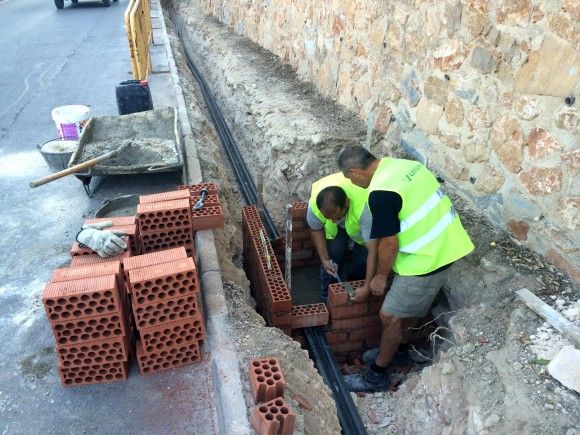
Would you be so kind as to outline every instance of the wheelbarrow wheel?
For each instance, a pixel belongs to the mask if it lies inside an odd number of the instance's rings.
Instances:
[[[54,0],[54,3],[57,9],[63,9],[64,7],[64,0]]]
[[[110,5],[110,0],[102,0],[102,2],[105,7],[109,7]]]

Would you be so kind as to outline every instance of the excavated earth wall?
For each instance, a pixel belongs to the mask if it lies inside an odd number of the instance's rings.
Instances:
[[[548,375],[544,362],[569,342],[543,323],[516,299],[513,292],[524,287],[539,295],[574,322],[580,325],[580,289],[553,266],[517,243],[507,234],[491,224],[447,185],[467,229],[476,245],[476,251],[451,269],[444,289],[449,305],[438,309],[453,334],[447,349],[434,364],[409,378],[397,391],[358,398],[359,409],[370,433],[578,433],[579,394],[565,388]],[[306,200],[311,182],[335,170],[336,153],[345,143],[363,143],[367,129],[355,115],[320,96],[313,87],[301,82],[277,57],[232,32],[212,17],[206,16],[193,1],[173,3],[178,23],[182,25],[184,44],[212,90],[245,160],[256,180],[263,175],[265,204],[281,230],[284,205],[295,200]],[[218,236],[219,253],[243,371],[249,358],[279,352],[301,394],[318,406],[315,413],[301,411],[304,433],[332,433],[338,430],[337,420],[331,417],[321,425],[320,416],[334,413],[328,389],[322,385],[309,360],[289,338],[273,328],[264,328],[260,317],[252,311],[247,281],[241,269],[241,199],[233,177],[206,117],[195,85],[187,73],[178,42],[171,38],[184,81],[184,89],[205,179],[218,181],[224,187],[226,227]],[[388,146],[373,137],[370,149],[380,157],[388,153],[403,156],[405,151],[392,144]],[[379,414],[379,422],[367,415]]]

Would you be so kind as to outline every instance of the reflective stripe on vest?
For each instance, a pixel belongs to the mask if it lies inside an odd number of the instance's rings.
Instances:
[[[429,212],[434,209],[443,198],[445,194],[441,189],[437,189],[423,204],[420,208],[416,210],[413,214],[403,221],[400,222],[400,232],[404,232],[410,228],[425,217],[426,217]]]
[[[455,208],[452,206],[448,213],[447,213],[424,235],[418,239],[402,247],[398,247],[400,252],[411,253],[418,253],[421,249],[434,240],[453,222],[457,215]]]

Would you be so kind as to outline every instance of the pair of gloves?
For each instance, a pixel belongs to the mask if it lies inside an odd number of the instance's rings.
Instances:
[[[113,226],[113,222],[109,221],[92,224],[86,224],[81,227],[81,231],[77,234],[76,239],[79,243],[93,250],[101,257],[111,257],[121,254],[127,247],[127,243],[121,238],[127,234],[123,231],[113,230],[104,231],[105,228],[109,228]]]

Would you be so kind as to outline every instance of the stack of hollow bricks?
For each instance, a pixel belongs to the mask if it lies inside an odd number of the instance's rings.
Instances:
[[[138,216],[125,216],[84,220],[86,225],[110,220],[114,225],[104,230],[123,230],[128,248],[116,257],[104,258],[75,242],[71,249],[71,267],[55,270],[43,293],[43,303],[56,340],[60,377],[65,386],[70,386],[126,379],[134,327],[131,305],[131,298],[127,289],[130,276],[128,272],[133,271],[135,282],[139,284],[139,279],[147,276],[147,269],[137,273],[138,268],[152,266],[165,262],[177,263],[165,268],[181,279],[180,284],[172,281],[172,289],[162,288],[169,297],[192,289],[195,296],[193,301],[189,295],[179,309],[173,307],[178,301],[166,301],[174,312],[161,314],[157,320],[171,320],[164,328],[156,327],[154,332],[143,326],[144,333],[139,348],[139,355],[143,356],[147,350],[159,349],[159,343],[163,341],[167,345],[196,341],[197,345],[203,341],[205,330],[201,317],[199,295],[199,283],[193,260],[189,259],[185,265],[182,261],[194,253],[193,236],[195,230],[223,227],[224,220],[217,194],[217,186],[213,183],[179,186],[177,191],[140,197],[142,204],[150,204],[166,200],[186,199],[191,203],[196,200],[202,188],[210,191],[203,208],[194,212],[186,225],[175,225],[188,228],[190,234],[184,247],[135,257],[143,251],[148,252],[182,244],[175,237],[174,227],[167,229],[170,240],[163,239],[164,234],[158,226],[145,228],[145,239],[141,238]],[[147,362],[145,357],[141,362],[147,373],[172,366],[166,362]],[[198,359],[199,350],[181,349],[185,358]],[[137,298],[137,309],[142,312],[145,301]],[[164,224],[174,221],[170,212],[167,220],[159,219]],[[170,203],[167,211],[175,211]],[[177,316],[180,322],[170,322]],[[163,210],[159,208],[151,206],[152,210]],[[148,224],[158,224],[152,220]],[[160,352],[165,356],[165,349]]]
[[[327,304],[312,304],[314,309],[304,309],[308,306],[294,306],[291,311],[292,329],[328,324],[326,335],[328,342],[339,362],[350,361],[363,351],[379,345],[382,327],[378,314],[384,298],[371,296],[365,301],[349,303],[347,290],[340,284],[334,284],[329,287],[329,295]],[[292,267],[296,269],[321,264],[310,239],[310,232],[306,223],[307,203],[299,202],[292,205]],[[251,207],[244,209],[244,257],[250,281],[259,306],[263,308],[260,298],[267,288],[257,277],[259,266],[255,267],[256,253],[249,249],[252,245],[251,232],[247,220],[251,221],[254,228],[263,228],[256,209]],[[270,325],[280,327],[288,333],[288,323],[283,323],[275,316],[266,314],[266,319]],[[280,266],[284,267],[284,240],[276,244],[276,255]],[[291,336],[304,345],[304,338],[299,331],[294,331]],[[363,280],[349,283],[355,288],[363,284]],[[318,291],[318,284],[314,284],[313,291]],[[296,321],[300,316],[302,321]]]
[[[258,435],[282,434],[290,434],[293,432],[296,416],[290,405],[283,398],[284,391],[286,384],[280,364],[277,358],[271,357],[255,358],[249,362],[249,373],[251,390],[255,405],[252,411],[252,424]]]
[[[257,209],[255,206],[247,206],[242,209],[243,231],[243,250],[245,266],[251,285],[252,292],[261,313],[269,325],[278,327],[283,330],[286,334],[291,335],[291,330],[307,327],[324,325],[328,323],[328,311],[324,304],[293,305],[290,293]]]

